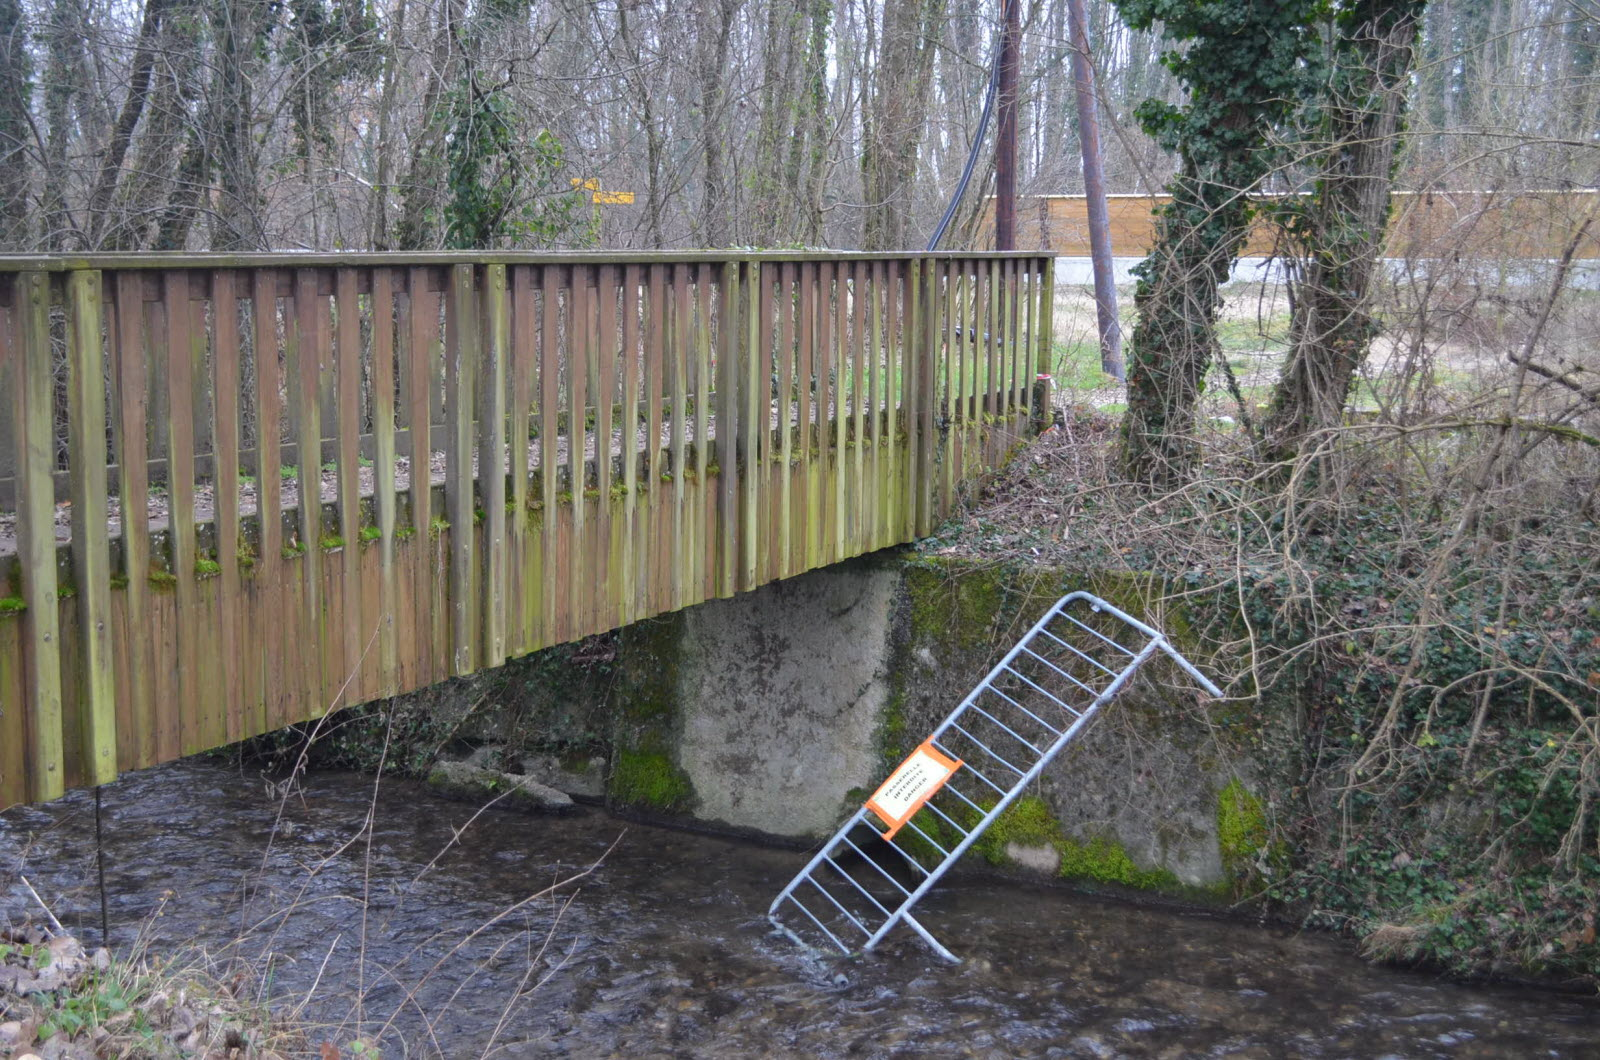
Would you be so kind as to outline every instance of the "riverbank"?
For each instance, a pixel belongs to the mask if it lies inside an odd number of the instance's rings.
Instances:
[[[178,950],[157,957],[135,942],[121,958],[102,946],[91,953],[42,906],[36,919],[0,926],[0,1057],[21,1060],[103,1060],[110,1057],[155,1060],[273,1060],[310,1052],[304,1034],[292,1030],[293,1020],[275,1017],[256,989],[251,968],[237,964],[222,974]]]

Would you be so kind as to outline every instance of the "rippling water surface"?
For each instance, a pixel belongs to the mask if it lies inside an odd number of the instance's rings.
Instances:
[[[1335,938],[1298,936],[1015,884],[956,880],[925,900],[918,917],[967,961],[952,968],[931,957],[909,933],[864,962],[812,962],[766,929],[765,906],[802,863],[801,854],[620,822],[595,809],[573,818],[529,818],[437,800],[415,783],[385,781],[374,804],[371,778],[322,773],[285,801],[269,798],[260,779],[211,761],[188,761],[130,776],[104,790],[104,822],[113,942],[125,947],[141,934],[161,947],[196,945],[217,956],[237,952],[256,960],[280,1005],[302,1001],[331,1041],[378,1035],[391,1057],[1289,1057],[1600,1057],[1600,1008],[1594,1000],[1513,988],[1476,988],[1361,963]],[[17,878],[18,869],[87,941],[98,937],[92,799],[80,793],[58,803],[0,814],[0,915],[23,915],[32,903]],[[376,808],[370,845],[361,833],[370,805]]]

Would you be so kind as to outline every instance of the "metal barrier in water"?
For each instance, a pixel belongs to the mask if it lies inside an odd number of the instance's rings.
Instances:
[[[1080,735],[1097,712],[1120,693],[1143,664],[1158,652],[1168,656],[1214,697],[1223,693],[1172,646],[1161,632],[1088,593],[1074,592],[1059,600],[824,845],[772,903],[768,916],[778,930],[803,946],[849,954],[873,950],[896,925],[904,922],[946,960],[958,961],[909,911],[1068,743]]]

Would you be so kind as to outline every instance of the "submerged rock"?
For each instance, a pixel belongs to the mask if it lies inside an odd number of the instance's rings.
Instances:
[[[466,762],[441,761],[434,764],[426,781],[434,791],[449,798],[476,803],[494,802],[497,807],[525,812],[561,814],[575,811],[576,805],[569,795],[528,777],[475,766]]]
[[[520,760],[522,775],[574,796],[599,800],[605,798],[606,760],[603,756],[574,759],[564,759],[548,754],[524,755]]]

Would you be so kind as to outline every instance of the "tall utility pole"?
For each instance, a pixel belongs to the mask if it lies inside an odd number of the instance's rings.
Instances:
[[[1125,380],[1106,195],[1099,137],[1093,65],[1089,54],[1085,0],[1068,0],[1070,59],[1075,88],[1094,284],[1103,371],[1119,380]]]
[[[996,145],[995,250],[1015,250],[1017,126],[1016,112],[1020,31],[1020,0],[1002,0],[1003,29],[998,86],[998,122]]]

